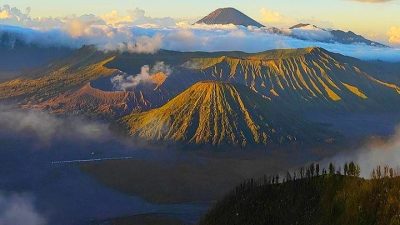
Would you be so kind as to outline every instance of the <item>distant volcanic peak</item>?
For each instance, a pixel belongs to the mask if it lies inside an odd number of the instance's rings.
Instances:
[[[315,27],[317,26],[313,25],[306,23],[308,24],[304,23],[300,23],[298,24],[297,24],[289,28],[290,29],[294,29],[306,27],[311,26]]]
[[[230,24],[246,26],[264,27],[265,26],[261,24],[246,15],[238,10],[233,8],[219,8],[211,13],[207,16],[195,23],[200,24]]]
[[[318,41],[327,42],[335,42],[345,44],[352,44],[361,43],[372,46],[381,47],[389,47],[383,44],[373,41],[369,40],[362,36],[351,31],[346,32],[341,30],[336,30],[321,28],[312,24],[304,23],[300,23],[288,28],[294,32],[298,31],[302,32],[306,30],[320,33],[320,35],[324,32],[330,36],[322,36],[314,40]],[[316,37],[308,37],[307,33],[292,33],[291,35],[297,38],[302,39],[309,39],[311,40]],[[282,31],[278,29],[271,29],[269,30],[275,33],[282,33]]]

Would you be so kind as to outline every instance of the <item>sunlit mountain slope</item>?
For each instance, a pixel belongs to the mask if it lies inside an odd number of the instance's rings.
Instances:
[[[290,143],[304,143],[308,141],[323,141],[329,136],[318,126],[304,121],[298,116],[283,107],[279,108],[245,86],[213,81],[203,81],[193,85],[163,106],[143,113],[134,113],[123,118],[121,122],[127,129],[130,135],[149,141],[182,142],[196,144],[227,145],[234,145],[243,146],[255,144],[268,145]]]

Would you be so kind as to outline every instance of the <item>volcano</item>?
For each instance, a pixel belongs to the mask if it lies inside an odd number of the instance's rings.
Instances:
[[[243,85],[214,81],[202,81],[195,84],[163,106],[143,113],[134,113],[123,118],[121,122],[127,129],[129,134],[142,140],[161,142],[182,142],[188,144],[222,146],[238,146],[245,147],[249,145],[261,145],[265,146],[295,143],[320,142],[326,140],[329,134],[316,124],[306,122],[297,115],[289,110],[285,110],[283,106],[279,106],[280,111],[269,101],[247,87]]]
[[[198,24],[207,24],[211,25],[222,24],[230,24],[246,26],[264,27],[265,26],[261,24],[246,15],[238,10],[233,8],[219,8],[211,13],[207,16],[195,23]]]

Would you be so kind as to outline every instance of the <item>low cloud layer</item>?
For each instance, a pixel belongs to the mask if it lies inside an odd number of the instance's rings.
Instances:
[[[38,213],[38,212],[35,208],[33,198],[26,194],[14,194],[16,193],[9,194],[5,194],[0,191],[0,224],[3,225],[46,225],[46,221],[44,217]]]
[[[45,46],[66,46],[76,48],[86,45],[95,45],[100,49],[108,51],[115,50],[142,53],[153,53],[161,49],[181,51],[234,51],[257,52],[279,48],[300,48],[314,46],[322,47],[330,51],[368,60],[400,61],[400,50],[396,48],[382,48],[358,44],[349,45],[334,43],[326,43],[320,42],[331,38],[331,34],[324,30],[311,26],[293,30],[283,29],[284,35],[275,34],[266,28],[245,27],[232,25],[193,25],[187,22],[181,22],[168,18],[154,18],[146,16],[143,10],[137,9],[122,15],[115,11],[101,16],[92,15],[74,16],[62,18],[30,18],[30,9],[23,11],[9,6],[0,7],[0,23],[7,24],[15,26],[0,26],[0,37],[9,33],[8,45],[12,47],[16,39],[21,40],[27,43]],[[394,26],[388,33],[390,43],[396,45],[400,42],[398,36],[398,29]],[[266,20],[279,20],[283,17],[278,13],[265,9],[262,12]],[[288,37],[286,33],[296,36],[304,40]]]
[[[54,140],[105,140],[109,137],[108,126],[100,123],[87,121],[77,118],[60,118],[45,112],[30,110],[22,110],[16,109],[6,106],[0,106],[0,131],[5,132],[9,134],[16,133],[19,135],[24,135],[37,138],[43,143],[47,144]]]
[[[152,67],[145,65],[141,67],[141,73],[134,76],[124,73],[114,76],[111,81],[115,90],[119,90],[128,91],[133,89],[140,84],[150,84],[157,85],[160,79],[164,79],[172,73],[172,70],[169,65],[167,65],[163,62],[158,62]],[[158,77],[156,76],[166,76],[164,77]]]

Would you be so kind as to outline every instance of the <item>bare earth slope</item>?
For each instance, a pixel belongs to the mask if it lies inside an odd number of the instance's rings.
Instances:
[[[256,144],[269,145],[291,143],[303,143],[309,141],[323,141],[327,136],[324,131],[314,124],[308,123],[289,111],[279,110],[267,100],[244,86],[212,81],[204,81],[195,84],[163,106],[143,113],[135,113],[124,117],[121,121],[127,128],[130,135],[150,141],[181,142],[193,144],[230,145],[246,146]]]

